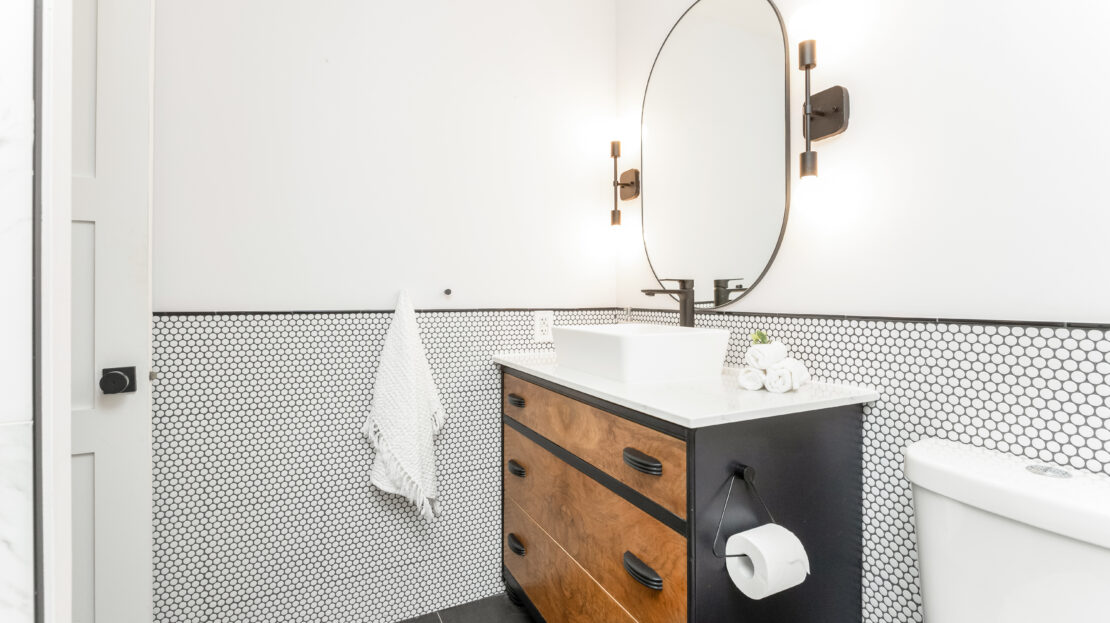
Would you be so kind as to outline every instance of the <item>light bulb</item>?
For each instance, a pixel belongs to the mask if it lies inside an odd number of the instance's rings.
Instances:
[[[808,209],[817,204],[820,185],[818,176],[814,175],[799,178],[792,188],[791,207],[799,209]]]

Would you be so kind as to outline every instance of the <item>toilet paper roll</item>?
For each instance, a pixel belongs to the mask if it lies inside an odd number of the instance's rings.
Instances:
[[[778,524],[769,523],[731,536],[726,540],[726,568],[733,583],[748,597],[758,600],[803,583],[810,570],[808,556],[800,540],[791,532]]]

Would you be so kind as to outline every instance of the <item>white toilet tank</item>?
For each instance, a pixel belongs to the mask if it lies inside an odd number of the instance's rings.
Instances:
[[[907,447],[905,473],[912,483],[925,623],[1110,623],[1110,477],[1054,467],[1023,458],[942,440],[926,439]]]

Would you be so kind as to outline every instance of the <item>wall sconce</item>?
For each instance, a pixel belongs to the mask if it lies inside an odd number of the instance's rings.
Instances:
[[[849,95],[847,89],[838,85],[811,95],[810,72],[816,65],[816,40],[807,40],[799,43],[799,69],[805,70],[805,98],[803,114],[803,130],[806,141],[806,149],[800,156],[800,177],[818,176],[817,153],[811,149],[811,142],[820,140],[843,133],[847,129],[849,120]]]
[[[611,141],[611,155],[613,162],[614,207],[611,213],[611,226],[621,225],[621,215],[619,207],[619,201],[636,199],[640,193],[640,171],[634,168],[628,170],[623,173],[619,173],[618,160],[621,154],[621,146],[619,141]]]

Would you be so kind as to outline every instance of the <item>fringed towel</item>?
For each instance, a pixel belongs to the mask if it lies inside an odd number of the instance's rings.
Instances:
[[[371,409],[362,431],[376,448],[376,454],[371,471],[371,483],[383,491],[403,496],[413,503],[425,519],[429,521],[440,514],[435,467],[433,438],[443,425],[446,415],[420,338],[415,312],[406,292],[402,291],[399,296],[393,319],[387,332],[374,385]]]

